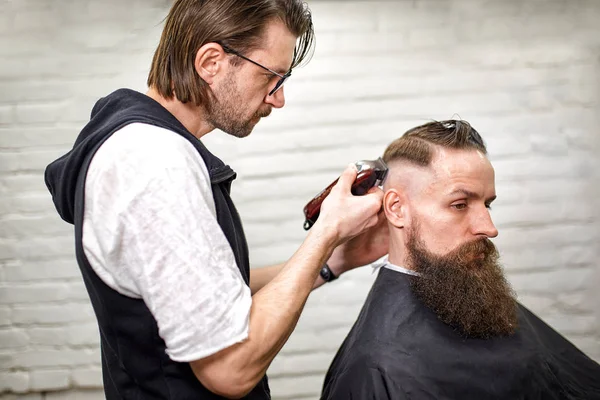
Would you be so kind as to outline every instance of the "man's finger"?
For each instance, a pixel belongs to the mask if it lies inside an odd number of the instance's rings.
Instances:
[[[349,164],[347,168],[343,172],[340,177],[336,186],[345,193],[350,193],[352,185],[356,179],[358,170],[354,164]]]
[[[382,208],[383,206],[383,199],[384,193],[382,189],[378,187],[372,187],[367,193],[368,196],[373,196],[377,197],[378,201],[381,205]]]
[[[382,189],[378,186],[374,186],[372,187],[368,190],[367,194],[373,193],[378,191],[382,191],[382,193],[383,193]]]

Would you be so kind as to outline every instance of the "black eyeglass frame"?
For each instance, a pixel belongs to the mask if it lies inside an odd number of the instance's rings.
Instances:
[[[221,43],[219,43],[223,49],[226,53],[235,55],[245,60],[254,64],[280,78],[277,82],[274,88],[269,92],[269,96],[271,96],[278,91],[282,87],[285,82],[291,75],[291,70],[287,72],[287,73],[283,75],[269,68],[264,66],[257,62],[247,57],[225,45]]]

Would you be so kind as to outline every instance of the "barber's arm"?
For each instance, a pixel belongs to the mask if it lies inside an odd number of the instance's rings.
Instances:
[[[280,273],[283,268],[285,263],[269,266],[251,269],[250,272],[250,287],[252,295],[256,294],[262,288],[271,281]]]
[[[324,203],[319,221],[315,224],[298,250],[285,264],[272,270],[276,275],[272,280],[264,279],[261,288],[253,294],[249,325],[249,335],[247,339],[207,357],[190,363],[193,371],[202,384],[215,393],[230,398],[240,398],[247,394],[260,380],[294,329],[309,294],[313,288],[321,267],[330,257],[333,251],[337,246],[378,223],[377,213],[381,205],[382,192],[378,189],[366,196],[357,197],[350,195],[350,187],[356,176],[356,169],[348,168],[343,173],[338,184]]]
[[[275,278],[282,270],[285,264],[279,264],[271,266],[263,267],[252,269],[250,273],[250,285],[252,296]],[[313,290],[324,284],[325,280],[318,275],[313,286]],[[333,273],[334,269],[328,260],[328,264]],[[337,271],[343,271],[341,266],[335,269]],[[338,278],[341,272],[335,273],[333,274]]]
[[[332,273],[337,277],[346,272],[355,268],[370,264],[388,253],[388,242],[389,236],[387,224],[383,210],[378,213],[378,224],[357,236],[343,243],[336,247],[331,256],[326,262]],[[252,269],[250,273],[250,287],[253,295],[270,282],[282,271],[284,264],[278,264],[276,265]],[[326,281],[318,274],[312,289],[315,289],[323,285]]]
[[[261,289],[275,278],[282,270],[285,264],[278,264],[276,265],[252,269],[250,273],[250,286],[252,295],[256,294]],[[331,257],[327,264],[335,277],[338,277],[345,271],[344,266],[331,261]],[[326,281],[318,274],[312,289],[315,289],[323,285]]]

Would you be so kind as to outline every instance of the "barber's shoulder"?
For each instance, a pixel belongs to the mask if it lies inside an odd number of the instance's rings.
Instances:
[[[128,160],[146,165],[161,167],[190,167],[190,163],[197,164],[205,169],[204,163],[200,155],[189,141],[173,131],[153,125],[141,123],[133,123],[123,127],[114,133],[102,147],[104,152],[111,155],[114,160]]]
[[[133,123],[127,125],[115,132],[109,140],[115,142],[120,148],[138,152],[157,153],[167,156],[176,152],[181,158],[180,152],[192,152],[197,153],[191,143],[180,135],[174,132],[164,128],[148,124],[140,123]]]

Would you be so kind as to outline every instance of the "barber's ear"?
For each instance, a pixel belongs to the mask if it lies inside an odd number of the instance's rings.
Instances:
[[[395,189],[390,189],[385,192],[383,200],[383,206],[386,217],[389,223],[390,223],[397,228],[404,228],[406,221],[406,214],[405,216],[406,208],[405,197],[399,192]]]
[[[227,60],[227,55],[219,44],[212,42],[204,45],[198,49],[194,62],[195,69],[199,76],[209,85],[213,83],[215,78],[224,67]]]

